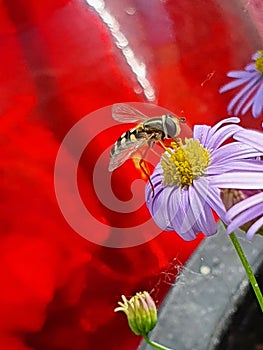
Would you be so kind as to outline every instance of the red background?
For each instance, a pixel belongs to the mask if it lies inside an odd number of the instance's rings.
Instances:
[[[185,262],[200,241],[184,242],[173,233],[163,233],[149,243],[133,248],[115,249],[98,246],[83,239],[68,226],[57,205],[53,183],[54,162],[61,141],[72,126],[85,115],[99,108],[118,102],[136,101],[147,102],[145,94],[133,71],[118,47],[108,25],[101,18],[102,10],[96,10],[84,0],[1,0],[0,5],[0,68],[0,112],[1,176],[0,187],[1,203],[0,270],[0,348],[7,350],[40,350],[135,349],[140,339],[130,333],[124,317],[113,312],[121,294],[131,295],[140,290],[153,290],[153,298],[159,303],[164,295],[177,271],[176,264]],[[229,69],[240,69],[250,61],[251,54],[263,46],[257,30],[257,23],[253,23],[245,6],[236,1],[189,0],[167,1],[151,0],[151,6],[145,0],[107,0],[104,7],[118,23],[119,29],[127,38],[137,60],[145,64],[147,78],[155,93],[154,103],[166,108],[181,116],[185,116],[190,126],[196,123],[212,124],[226,116],[226,106],[232,94],[218,95],[218,88],[227,82],[226,74]],[[99,203],[92,186],[92,170],[97,158],[104,149],[114,142],[127,126],[122,125],[97,136],[83,155],[79,171],[79,188],[86,197],[86,204],[97,218],[110,226],[103,234],[106,240],[110,233],[111,220],[119,220],[119,226],[129,226],[149,215],[145,207],[128,218],[117,217]],[[129,161],[116,172],[113,188],[122,200],[129,199],[131,182],[139,175]],[[249,114],[242,119],[242,125],[259,128],[261,120],[254,120]],[[89,2],[98,5],[100,1]]]

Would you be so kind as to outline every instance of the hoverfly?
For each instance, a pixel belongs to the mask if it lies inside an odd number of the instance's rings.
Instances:
[[[115,143],[112,148],[110,156],[109,171],[111,172],[118,168],[136,152],[146,146],[148,146],[140,162],[140,166],[149,179],[149,174],[145,173],[145,172],[141,165],[148,149],[154,146],[155,143],[159,142],[163,145],[164,138],[170,138],[175,140],[180,133],[180,123],[185,122],[185,118],[178,118],[170,114],[154,117],[149,117],[132,107],[126,104],[115,104],[112,108],[112,116],[115,121],[126,123],[139,123],[135,127],[123,133]]]

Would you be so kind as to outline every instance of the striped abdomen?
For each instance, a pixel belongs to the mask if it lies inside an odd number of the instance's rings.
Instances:
[[[148,146],[163,139],[165,135],[164,135],[163,131],[159,130],[155,129],[157,128],[146,127],[143,123],[138,125],[138,126],[127,131],[121,135],[112,148],[111,153],[111,155],[122,152],[122,151],[130,148],[135,146],[136,143],[143,141],[148,142]]]
[[[146,137],[145,131],[141,128],[136,127],[129,130],[122,134],[119,138],[115,143],[113,147],[112,146],[111,155],[112,155],[128,148],[133,145],[139,140]]]

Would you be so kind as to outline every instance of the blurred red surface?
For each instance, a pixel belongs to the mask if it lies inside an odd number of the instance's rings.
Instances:
[[[180,116],[185,116],[190,126],[196,123],[212,124],[226,116],[226,106],[232,94],[218,95],[218,88],[225,83],[227,70],[242,68],[262,43],[256,27],[244,5],[236,1],[162,1],[152,0],[150,6],[145,0],[71,0],[29,0],[0,1],[1,72],[0,77],[1,99],[1,124],[0,133],[1,155],[0,209],[1,225],[0,248],[0,339],[1,349],[10,350],[36,349],[40,350],[135,349],[140,339],[131,334],[122,315],[115,315],[113,310],[121,294],[131,295],[138,290],[154,290],[153,297],[160,302],[170,286],[164,281],[170,272],[175,278],[177,262],[184,263],[202,239],[186,243],[173,233],[163,233],[146,244],[132,248],[116,249],[96,245],[81,237],[70,228],[59,209],[54,191],[53,178],[54,164],[61,141],[72,126],[85,115],[99,108],[119,102],[137,101],[154,103],[169,109]],[[119,216],[103,206],[98,199],[92,185],[93,166],[103,150],[114,142],[127,127],[121,124],[96,136],[84,153],[79,168],[79,186],[84,201],[97,219],[105,223],[105,231],[96,233],[106,240],[110,235],[110,225],[119,220],[120,227],[127,227],[149,215],[145,207],[129,215]],[[138,177],[138,172],[129,161],[113,177],[113,189],[122,200],[129,200],[131,182]],[[257,128],[262,123],[249,115],[242,120],[243,125]],[[102,171],[107,171],[107,163]]]

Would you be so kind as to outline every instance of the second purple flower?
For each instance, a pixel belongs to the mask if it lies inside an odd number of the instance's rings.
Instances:
[[[258,118],[262,114],[263,110],[263,50],[261,50],[252,55],[253,62],[247,65],[244,70],[238,71],[232,71],[228,72],[227,76],[231,78],[236,79],[226,84],[220,88],[219,92],[223,93],[236,88],[241,88],[239,92],[233,97],[228,106],[228,114],[236,116],[240,114],[243,115],[247,113],[250,108],[252,109],[252,114],[254,118]]]

